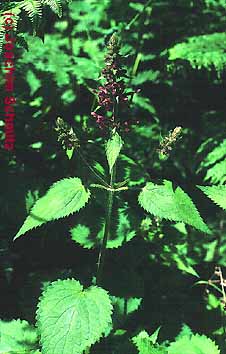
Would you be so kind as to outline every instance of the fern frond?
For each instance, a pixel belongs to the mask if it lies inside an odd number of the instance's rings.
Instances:
[[[205,181],[209,181],[213,184],[223,184],[226,180],[226,139],[224,139],[224,140],[211,151],[210,151],[201,163],[197,171],[204,170],[202,169],[207,168],[207,171],[204,179]],[[207,146],[208,144],[209,138],[207,141]]]
[[[174,61],[178,59],[185,60],[189,62],[192,67],[198,69],[205,68],[210,71],[213,67],[218,73],[222,72],[226,64],[226,55],[225,51],[226,41],[226,33],[214,33],[212,34],[196,36],[188,38],[187,42],[178,43],[173,47],[169,49],[169,60]]]
[[[210,180],[209,181],[214,184],[218,184],[219,183],[223,184],[226,180],[226,159],[224,159],[224,160],[214,165],[212,168],[208,169],[207,173],[204,179],[206,181]]]
[[[40,0],[24,0],[20,5],[23,10],[26,11],[26,12],[31,20],[33,21],[36,16],[40,17],[41,19],[42,15],[42,4]]]
[[[226,156],[226,139],[224,139],[221,143],[221,144],[216,147],[209,153],[201,164],[201,166],[209,166],[215,163]]]
[[[41,0],[41,3],[44,5],[46,5],[50,7],[52,11],[58,15],[60,18],[62,15],[62,1],[60,0]]]
[[[225,185],[223,186],[208,186],[204,187],[202,186],[198,186],[198,188],[202,190],[212,201],[222,208],[226,210],[226,187]]]
[[[5,36],[6,31],[4,27],[3,28],[4,23],[4,19],[3,15],[5,11],[1,11],[0,14],[0,54],[1,54],[3,47]],[[14,32],[18,31],[17,30],[18,23],[19,17],[19,13],[21,12],[20,7],[21,6],[17,6],[13,8],[9,10],[7,10],[14,14],[13,18],[14,24],[13,22]]]

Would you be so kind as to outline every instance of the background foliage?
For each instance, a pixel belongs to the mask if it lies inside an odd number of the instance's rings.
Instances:
[[[175,1],[165,0],[139,1],[81,0],[66,1],[54,0],[24,0],[0,4],[1,12],[12,8],[17,17],[16,76],[16,148],[14,154],[3,150],[4,134],[0,131],[1,157],[1,194],[0,199],[1,305],[1,334],[8,325],[20,336],[24,335],[30,352],[38,353],[36,334],[31,326],[35,320],[35,309],[41,292],[51,281],[73,277],[89,288],[95,272],[99,248],[103,233],[104,197],[101,191],[84,211],[28,232],[24,237],[13,243],[13,238],[36,201],[46,193],[49,186],[61,179],[76,176],[88,184],[90,177],[87,169],[76,152],[70,162],[58,143],[54,129],[56,117],[60,116],[73,127],[80,140],[84,155],[100,173],[107,171],[107,161],[101,145],[106,137],[104,132],[98,129],[90,113],[96,105],[95,89],[101,81],[100,72],[103,66],[106,41],[115,30],[122,38],[122,52],[128,72],[127,84],[135,93],[129,118],[139,122],[123,138],[124,143],[118,163],[120,172],[118,180],[130,179],[129,184],[139,190],[148,182],[162,188],[162,180],[173,181],[170,193],[179,194],[178,185],[191,197],[212,232],[202,233],[189,226],[188,216],[173,223],[148,214],[144,217],[133,193],[126,194],[124,201],[116,200],[113,225],[114,237],[109,241],[104,282],[104,287],[112,296],[114,311],[112,335],[94,346],[92,353],[144,353],[163,354],[167,345],[169,354],[177,354],[189,344],[189,350],[203,339],[201,347],[212,348],[211,354],[225,352],[224,316],[218,294],[215,290],[205,293],[205,285],[194,286],[195,281],[211,279],[215,266],[226,267],[225,190],[226,170],[225,109],[225,39],[226,2],[222,0]],[[167,159],[162,159],[158,151],[161,140],[177,126],[183,126],[183,133]],[[161,325],[158,343],[148,337]],[[202,219],[197,219],[198,229],[203,229]],[[3,87],[4,74],[2,70],[0,77],[0,86]],[[182,334],[174,341],[184,323],[192,329],[184,325]],[[0,43],[3,44],[4,32],[0,30]],[[7,322],[19,318],[26,321]],[[12,350],[19,342],[12,342]]]

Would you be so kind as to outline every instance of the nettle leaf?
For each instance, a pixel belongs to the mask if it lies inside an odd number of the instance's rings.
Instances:
[[[110,173],[119,155],[121,149],[123,145],[123,142],[120,136],[116,131],[108,141],[106,145],[106,154],[109,166],[110,171]]]
[[[84,290],[81,284],[72,278],[67,280],[59,280],[51,284],[43,293],[38,304],[37,317],[37,324],[40,335],[42,348],[42,354],[81,354],[84,350],[92,345],[100,339],[102,335],[106,332],[111,324],[112,305],[108,294],[104,289],[94,286]]]
[[[87,202],[90,196],[89,190],[86,190],[79,178],[67,178],[59,181],[53,184],[45,195],[37,201],[31,210],[30,215],[26,219],[24,223],[16,235],[14,240],[24,234],[28,231],[41,225],[49,221],[56,220],[68,216],[73,213],[80,210]]]
[[[157,185],[151,182],[147,183],[139,195],[138,199],[139,203],[145,210],[158,217],[174,221],[183,222],[192,226],[201,231],[208,233],[210,232],[207,226],[202,219],[198,211],[189,196],[179,187],[173,190],[172,181],[165,180],[162,185]]]
[[[220,354],[220,351],[215,342],[203,335],[196,334],[196,335],[187,336],[183,336],[179,338],[179,339],[172,343],[170,345],[168,349],[168,354],[182,354],[180,353],[187,354]]]
[[[182,327],[178,335],[177,336],[175,341],[181,339],[182,337],[186,337],[190,338],[193,334],[192,330],[191,329],[187,324],[183,323],[182,326]]]
[[[148,333],[145,331],[141,331],[138,335],[132,338],[133,343],[134,343],[138,350],[138,353],[141,354],[167,354],[167,351],[164,349],[166,348],[161,347],[158,345],[157,344],[155,345],[152,340]]]
[[[222,185],[218,186],[197,186],[199,189],[203,191],[203,193],[207,195],[212,201],[225,210],[226,210],[226,185]]]
[[[19,353],[30,354],[37,351],[38,345],[38,339],[36,331],[32,326],[30,326],[28,322],[23,320],[18,320],[6,321],[0,320],[0,353],[3,354]]]

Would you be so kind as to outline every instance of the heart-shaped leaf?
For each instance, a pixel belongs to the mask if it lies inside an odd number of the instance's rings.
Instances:
[[[87,348],[99,340],[107,330],[111,324],[111,319],[112,307],[110,299],[107,292],[101,288],[93,286],[85,290],[83,288],[79,282],[73,279],[59,280],[53,283],[44,291],[39,303],[37,313],[37,320],[38,330],[40,334],[42,347],[42,354],[81,354]]]

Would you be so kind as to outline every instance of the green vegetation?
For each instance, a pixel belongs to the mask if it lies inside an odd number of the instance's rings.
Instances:
[[[226,350],[226,223],[225,219],[226,201],[225,79],[226,47],[225,27],[226,19],[226,0],[177,1],[163,0],[136,1],[108,0],[15,0],[0,4],[0,50],[3,57],[8,50],[15,54],[15,91],[16,103],[5,103],[4,97],[11,96],[4,91],[5,69],[3,64],[0,73],[0,83],[2,90],[1,112],[6,111],[6,107],[15,106],[14,126],[16,134],[15,149],[11,152],[4,149],[6,122],[3,114],[0,120],[1,167],[0,232],[1,278],[0,354],[224,354]],[[11,13],[14,25],[12,34],[16,38],[15,47],[6,43],[7,28],[3,27],[6,13]]]

